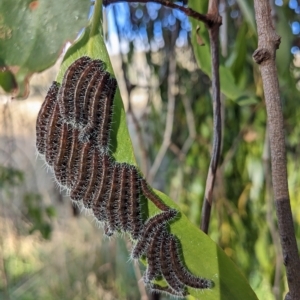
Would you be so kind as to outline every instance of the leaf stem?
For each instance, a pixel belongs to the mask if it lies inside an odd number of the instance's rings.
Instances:
[[[96,35],[99,31],[101,27],[101,20],[102,20],[101,16],[102,12],[102,0],[96,0],[94,6],[93,15],[91,21],[91,27],[90,36],[92,36]]]

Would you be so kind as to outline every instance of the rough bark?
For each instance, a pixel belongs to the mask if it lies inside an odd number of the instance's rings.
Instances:
[[[272,176],[273,187],[278,225],[281,243],[289,288],[289,295],[293,300],[300,299],[300,263],[296,241],[290,204],[287,176],[286,155],[283,117],[280,96],[276,65],[275,63],[276,53],[280,43],[280,38],[277,34],[272,24],[272,18],[269,0],[254,0],[256,23],[257,21],[258,41],[258,47],[253,56],[254,60],[259,64],[262,78],[267,114],[270,139],[271,156]]]

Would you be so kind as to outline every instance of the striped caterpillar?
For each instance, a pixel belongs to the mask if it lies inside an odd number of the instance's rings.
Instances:
[[[61,84],[53,82],[47,94],[38,116],[36,126],[36,146],[38,152],[54,172],[56,180],[61,187],[67,191],[74,202],[82,203],[85,208],[91,210],[94,216],[104,227],[106,235],[110,236],[117,232],[126,232],[131,235],[134,245],[131,256],[135,260],[145,255],[148,266],[143,278],[146,285],[153,291],[165,292],[182,298],[188,295],[188,287],[199,289],[209,289],[214,286],[211,280],[195,276],[186,267],[182,258],[180,242],[175,236],[169,233],[168,224],[175,221],[179,214],[177,210],[170,208],[157,196],[135,166],[124,163],[116,162],[111,155],[110,142],[111,137],[114,102],[114,97],[117,87],[117,82],[109,73],[104,70],[104,63],[100,60],[94,60],[85,56],[78,59],[70,65],[65,74]],[[142,203],[144,197],[153,203],[161,212],[147,219],[143,214]],[[164,278],[167,284],[166,288],[159,286],[153,282],[159,278]]]

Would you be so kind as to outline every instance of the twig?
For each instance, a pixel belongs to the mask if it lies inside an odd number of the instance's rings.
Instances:
[[[268,127],[267,125],[266,129],[263,154],[262,160],[263,159],[264,174],[266,187],[265,188],[266,192],[265,193],[265,198],[267,210],[266,213],[266,219],[270,232],[276,255],[275,274],[274,278],[273,291],[275,299],[278,300],[280,299],[280,285],[281,277],[282,261],[282,257],[280,245],[278,232],[275,226],[273,218],[272,192],[271,168],[270,167],[270,151]]]
[[[219,47],[218,43],[219,35],[219,23],[215,23],[213,27],[209,28],[209,33],[211,54],[212,68],[212,88],[213,110],[214,119],[213,142],[212,155],[207,178],[204,198],[202,210],[201,230],[207,234],[209,225],[212,202],[213,191],[220,154],[222,135],[221,111],[220,90],[219,67]],[[210,0],[208,10],[208,14],[211,15],[219,16],[218,9],[218,0]]]
[[[137,137],[140,151],[141,157],[141,171],[143,174],[147,174],[148,172],[148,154],[147,150],[145,146],[145,143],[143,139],[142,129],[140,125],[139,121],[136,116],[132,108],[131,101],[130,102],[130,97],[129,95],[128,102],[128,112],[131,116],[134,124]]]
[[[267,224],[268,224],[271,235],[272,241],[274,246],[276,257],[275,269],[273,286],[272,290],[276,300],[281,300],[280,287],[282,271],[282,263],[283,263],[281,247],[280,244],[278,231],[275,225],[273,216],[272,193],[271,165],[270,158],[270,153],[269,130],[267,125],[266,129],[263,158],[264,166],[265,177],[266,189],[266,198],[265,196],[267,210],[266,215]],[[272,11],[271,13],[272,17],[272,25],[275,27],[277,17],[275,7],[274,1],[269,0]]]
[[[289,292],[287,298],[295,300],[300,298],[300,263],[294,229],[288,187],[286,160],[286,155],[284,129],[284,123],[280,98],[279,83],[278,84],[277,70],[275,61],[276,53],[280,43],[280,38],[277,34],[272,23],[271,9],[269,0],[254,0],[255,15],[257,24],[258,38],[258,47],[253,56],[256,63],[259,64],[263,83],[268,121],[270,140],[272,175],[273,188],[277,217],[284,262],[286,269]]]
[[[182,157],[184,157],[184,154],[183,154],[181,149],[175,144],[172,142],[171,142],[169,147],[170,151],[171,151],[175,154],[173,155],[176,155],[178,160],[181,161],[182,161]]]
[[[142,278],[141,272],[139,267],[138,263],[133,261],[132,263],[133,263],[134,272],[136,277],[136,279],[138,283],[138,287],[140,294],[141,297],[139,298],[142,300],[149,300],[147,294],[145,286],[143,281]],[[132,245],[131,241],[128,239],[126,239],[126,247],[129,253],[131,251]]]
[[[183,96],[182,100],[185,110],[186,116],[186,120],[188,128],[189,135],[184,144],[181,150],[182,154],[186,155],[186,154],[192,145],[195,139],[197,134],[196,132],[194,115],[192,109],[191,105],[190,100],[187,96]]]
[[[170,57],[169,64],[168,87],[168,106],[167,111],[166,124],[164,133],[163,142],[161,146],[153,164],[147,176],[148,181],[151,185],[157,172],[161,164],[166,152],[170,145],[171,141],[171,137],[173,129],[174,114],[175,104],[175,96],[173,91],[174,89],[176,78],[176,61],[173,52]]]
[[[185,159],[187,153],[195,140],[197,136],[194,116],[191,105],[190,100],[188,97],[185,96],[181,98],[185,109],[187,123],[189,135],[185,141],[181,149],[178,146],[172,142],[170,143],[169,148],[172,152],[176,155],[179,162],[183,162]]]
[[[171,8],[180,10],[188,16],[205,23],[208,28],[212,27],[217,23],[221,24],[221,18],[217,15],[208,13],[207,15],[202,14],[197,12],[190,8],[182,6],[166,0],[150,0],[152,1],[146,0],[104,0],[102,5],[106,6],[120,2],[135,3],[139,2],[140,3],[147,3],[151,2],[158,3],[164,6]]]

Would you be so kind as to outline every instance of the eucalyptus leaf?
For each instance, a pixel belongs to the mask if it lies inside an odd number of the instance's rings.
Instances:
[[[28,81],[31,75],[36,72],[40,72],[48,68],[55,63],[66,42],[74,40],[79,31],[87,25],[89,9],[91,4],[90,0],[67,0],[63,1],[51,0],[41,0],[37,1],[27,0],[2,0],[0,3],[0,71],[1,69],[0,83],[5,91],[12,92],[18,97],[27,97],[29,92]]]
[[[216,244],[216,243],[189,221],[185,215],[180,212],[180,217],[170,224],[170,231],[179,238],[182,248],[185,263],[191,272],[196,275],[212,280],[214,283],[214,287],[207,290],[200,290],[189,288],[189,299],[197,298],[202,299],[209,299],[213,300],[217,299],[228,300],[241,299],[248,300],[257,298],[247,281],[235,265]],[[104,61],[109,72],[113,74],[111,63],[106,49],[100,25],[101,15],[101,1],[96,1],[94,14],[91,22],[80,38],[67,52],[56,80],[60,82],[67,67],[75,60],[83,55],[87,55],[94,59],[98,58]],[[115,102],[113,118],[112,137],[112,155],[117,162],[125,162],[132,165],[137,165],[134,155],[133,149],[126,122],[125,112],[119,90],[118,90],[115,97]],[[166,195],[160,192],[155,190],[155,192],[167,205],[180,211],[179,207]],[[144,199],[145,204],[150,217],[159,211],[151,202]],[[158,283],[163,286],[166,282],[160,281]]]

